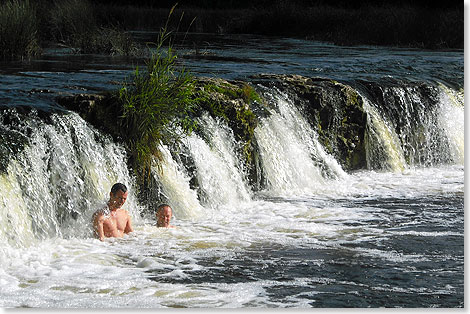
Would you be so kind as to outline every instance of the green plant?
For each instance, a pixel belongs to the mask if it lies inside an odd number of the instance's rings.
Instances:
[[[10,0],[12,1],[7,1],[0,5],[0,55],[1,59],[9,59],[26,58],[31,57],[40,53],[40,49],[38,41],[38,26],[36,12],[34,7],[29,0]]]
[[[190,117],[198,99],[194,97],[195,85],[195,78],[183,68],[177,68],[175,61],[177,57],[169,41],[170,37],[166,24],[160,33],[158,41],[146,65],[146,69],[141,71],[137,67],[130,82],[125,83],[119,91],[119,98],[123,107],[123,115],[120,122],[121,128],[121,135],[127,144],[131,155],[132,164],[139,178],[144,179],[150,172],[154,158],[161,159],[160,144],[170,144],[181,139],[185,134],[190,134],[196,126],[196,122]],[[169,43],[166,49],[162,46],[168,41]]]
[[[263,102],[259,94],[255,91],[253,87],[245,83],[236,85],[223,80],[213,79],[204,79],[201,83],[198,89],[199,104],[198,109],[200,114],[204,111],[208,111],[212,117],[223,119],[233,131],[236,140],[240,145],[240,153],[244,158],[248,169],[252,161],[253,147],[254,130],[257,124],[257,119],[251,108],[254,103],[262,104]]]

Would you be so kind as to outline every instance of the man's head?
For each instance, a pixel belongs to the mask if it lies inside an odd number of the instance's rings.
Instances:
[[[117,209],[121,208],[124,204],[126,200],[128,195],[127,188],[124,184],[120,183],[117,183],[112,186],[111,190],[110,195],[109,205],[110,209]]]
[[[157,227],[169,227],[170,225],[170,221],[172,217],[172,211],[171,207],[167,204],[162,204],[160,205],[159,205],[156,211]]]
[[[127,192],[127,188],[126,185],[125,185],[121,183],[116,183],[112,186],[111,191],[111,193],[115,194],[116,192],[120,190],[121,191],[124,193]]]

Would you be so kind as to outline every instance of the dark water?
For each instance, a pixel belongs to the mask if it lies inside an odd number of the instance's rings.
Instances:
[[[342,307],[463,307],[464,237],[461,231],[464,227],[464,213],[463,194],[438,197],[431,195],[424,197],[403,199],[399,198],[349,199],[331,201],[330,206],[338,206],[346,211],[350,208],[365,208],[372,218],[363,221],[345,222],[332,222],[363,230],[360,235],[342,240],[326,238],[320,239],[316,244],[297,247],[265,244],[253,245],[221,264],[217,258],[203,258],[196,262],[205,269],[187,272],[188,278],[178,279],[165,276],[168,270],[148,271],[149,278],[158,282],[192,284],[225,283],[229,284],[270,281],[266,291],[269,300],[276,304],[280,302],[289,307],[290,300],[307,299],[310,306],[331,308]],[[292,301],[291,307],[298,304]],[[172,256],[161,256],[168,259]]]
[[[352,84],[357,80],[387,81],[392,80],[439,82],[456,89],[463,88],[463,50],[431,51],[412,49],[364,46],[354,47],[342,47],[324,43],[294,39],[245,35],[179,34],[175,40],[175,48],[180,57],[178,62],[189,68],[195,75],[233,79],[247,79],[251,76],[263,73],[290,74],[325,77]],[[144,66],[145,58],[129,58],[114,56],[92,55],[79,55],[66,48],[48,48],[39,59],[21,62],[0,63],[0,104],[9,106],[19,104],[48,107],[55,106],[53,99],[57,93],[78,93],[117,89],[122,81],[129,77],[137,66]],[[136,39],[143,43],[156,40],[156,33],[135,33]]]

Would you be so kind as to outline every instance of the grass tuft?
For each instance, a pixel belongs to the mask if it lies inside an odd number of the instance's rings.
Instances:
[[[195,91],[195,78],[183,68],[176,66],[177,56],[173,49],[170,42],[167,49],[162,46],[170,40],[170,34],[165,26],[160,33],[158,41],[143,71],[136,69],[130,82],[125,83],[119,91],[119,99],[123,107],[123,115],[121,121],[121,136],[127,144],[131,157],[131,163],[138,177],[144,179],[149,175],[154,159],[161,160],[160,145],[165,144],[171,144],[178,141],[186,134],[190,134],[196,126],[196,122],[191,117],[198,100],[194,97]]]
[[[0,56],[2,60],[22,59],[29,58],[39,54],[40,50],[38,35],[38,24],[35,7],[31,4],[29,0],[11,0],[0,4]]]

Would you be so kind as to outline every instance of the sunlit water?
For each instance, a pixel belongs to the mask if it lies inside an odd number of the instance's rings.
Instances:
[[[463,206],[463,166],[413,170],[402,174],[363,172],[353,174],[345,181],[331,182],[330,190],[321,195],[270,198],[258,197],[251,201],[213,209],[206,208],[203,217],[196,220],[174,218],[175,229],[156,228],[150,218],[137,222],[134,233],[122,239],[108,239],[103,243],[91,238],[54,238],[36,242],[30,247],[18,249],[2,247],[4,259],[0,276],[0,297],[2,306],[51,307],[317,307],[366,307],[370,306],[439,307],[463,306],[463,269],[464,265]]]
[[[75,114],[53,115],[52,124],[35,124],[31,146],[9,164],[8,173],[0,175],[0,307],[112,308],[211,307],[464,307],[464,177],[463,106],[452,104],[452,94],[443,93],[438,120],[450,141],[451,164],[407,165],[387,123],[370,107],[371,138],[384,141],[389,167],[382,171],[364,170],[347,174],[316,140],[315,134],[283,94],[273,91],[270,95],[279,107],[268,117],[261,119],[255,133],[260,149],[266,183],[262,191],[254,192],[244,179],[244,171],[235,153],[233,135],[225,125],[206,116],[202,117],[206,141],[194,134],[183,142],[194,164],[200,190],[191,190],[187,170],[173,159],[167,148],[163,148],[163,173],[153,172],[174,209],[173,229],[156,228],[153,216],[140,208],[136,198],[136,185],[126,166],[122,147],[101,136]],[[463,76],[462,51],[434,52],[366,47],[350,48],[286,39],[271,39],[272,49],[262,48],[267,39],[253,38],[240,50],[240,38],[236,37],[202,47],[208,53],[232,58],[218,60],[187,58],[197,73],[230,78],[240,78],[263,72],[317,75],[343,80],[400,78],[445,82],[454,88],[461,87]],[[54,106],[53,98],[58,93],[73,93],[115,88],[115,83],[130,74],[132,66],[128,61],[111,58],[74,56],[51,51],[42,61],[14,64],[0,70],[0,99],[2,105],[13,106],[27,104],[42,107]],[[127,183],[131,193],[125,206],[133,217],[135,232],[120,239],[106,239],[103,243],[92,237],[90,222],[93,211],[105,202],[111,185],[117,181]],[[78,216],[61,220],[61,213],[70,211]],[[368,157],[373,164],[375,151],[371,147]]]

